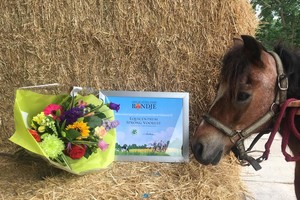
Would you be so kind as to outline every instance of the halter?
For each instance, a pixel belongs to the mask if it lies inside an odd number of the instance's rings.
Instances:
[[[251,164],[256,171],[262,168],[259,163],[265,160],[261,157],[256,159],[248,155],[248,152],[254,145],[259,139],[263,134],[259,134],[254,140],[246,152],[246,148],[245,150],[244,140],[254,133],[257,129],[265,124],[271,120],[278,112],[276,108],[282,103],[286,100],[288,85],[288,79],[284,71],[283,66],[281,60],[278,55],[274,52],[269,52],[275,60],[276,64],[277,74],[277,84],[278,88],[276,96],[274,101],[271,105],[269,111],[263,116],[251,125],[243,130],[234,130],[223,124],[219,121],[211,116],[207,113],[203,114],[203,119],[214,127],[218,129],[231,139],[231,143],[235,144],[234,149],[235,156],[237,157],[241,164]]]

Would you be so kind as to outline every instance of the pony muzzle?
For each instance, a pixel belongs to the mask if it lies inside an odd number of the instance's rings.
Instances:
[[[192,146],[192,150],[195,158],[198,162],[204,165],[210,165],[208,164],[216,165],[219,163],[222,157],[223,153],[223,148],[218,148],[220,147],[210,150],[208,150],[205,145],[200,142],[195,142]]]

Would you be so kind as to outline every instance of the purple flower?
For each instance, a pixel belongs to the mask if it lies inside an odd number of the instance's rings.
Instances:
[[[66,151],[69,152],[71,150],[72,146],[72,145],[69,141],[67,144]]]
[[[103,120],[102,123],[103,128],[104,127],[106,131],[109,131],[111,128],[110,129],[111,123],[109,120]]]
[[[121,123],[117,120],[115,120],[111,122],[111,128],[115,128]]]
[[[106,129],[104,130],[108,131],[113,128],[115,128],[121,123],[117,120],[111,121],[107,120],[103,120],[103,124],[101,125]]]
[[[72,124],[77,121],[77,119],[83,116],[84,115],[83,108],[75,107],[69,110],[65,111],[61,117],[61,122],[64,122],[66,119],[66,124],[65,124],[66,126],[70,124]]]
[[[108,105],[109,108],[116,111],[117,113],[120,108],[120,104],[110,103]]]

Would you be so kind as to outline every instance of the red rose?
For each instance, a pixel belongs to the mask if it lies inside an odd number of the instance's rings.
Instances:
[[[73,159],[78,159],[84,156],[86,151],[86,146],[82,144],[80,145],[72,145],[70,149],[67,152],[68,156],[72,158]]]
[[[40,142],[41,141],[41,137],[40,136],[36,130],[29,129],[30,134],[32,135],[37,142]]]

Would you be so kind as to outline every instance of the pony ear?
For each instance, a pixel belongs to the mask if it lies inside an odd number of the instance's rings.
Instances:
[[[234,46],[243,45],[244,43],[242,39],[240,38],[235,37],[234,36],[233,41]]]
[[[243,48],[245,53],[251,62],[257,64],[259,62],[261,62],[260,55],[261,55],[261,51],[264,49],[260,42],[257,41],[254,37],[246,35],[243,35],[241,36],[244,43],[244,47]]]

